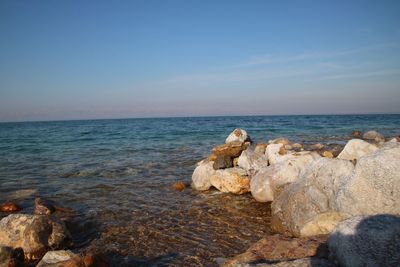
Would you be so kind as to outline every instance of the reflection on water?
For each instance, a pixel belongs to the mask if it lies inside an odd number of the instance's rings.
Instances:
[[[252,243],[269,233],[269,205],[255,202],[249,194],[238,196],[220,193],[213,190],[204,193],[194,192],[189,188],[179,192],[172,189],[171,184],[177,181],[189,183],[195,163],[206,156],[214,145],[224,142],[225,137],[237,126],[247,130],[254,140],[264,141],[284,135],[294,142],[344,143],[353,130],[377,129],[385,135],[399,135],[400,115],[379,115],[374,116],[308,116],[238,117],[114,120],[24,123],[0,123],[0,202],[13,199],[24,208],[24,212],[32,212],[34,197],[39,196],[53,200],[61,206],[73,208],[76,213],[63,216],[70,221],[68,225],[73,233],[77,250],[109,253],[115,266],[149,265],[202,266],[217,265],[216,259],[231,256],[244,250]]]

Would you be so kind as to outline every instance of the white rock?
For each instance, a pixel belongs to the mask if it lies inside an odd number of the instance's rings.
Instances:
[[[227,137],[225,143],[227,144],[233,142],[240,141],[238,142],[244,143],[244,142],[249,140],[250,138],[245,130],[238,128],[237,128]]]
[[[321,157],[317,153],[311,152],[304,152],[302,153],[293,153],[286,156],[286,160],[280,162],[263,169],[252,178],[250,184],[250,189],[253,196],[258,202],[266,202],[273,201],[285,186],[297,180],[302,170],[304,170],[308,164]]]
[[[255,173],[259,171],[261,169],[267,166],[268,166],[268,160],[266,156],[262,154],[257,153],[252,150],[248,149],[244,150],[238,159],[238,166],[243,169],[247,171],[249,173]]]
[[[335,230],[330,236],[328,243],[330,253],[330,257],[334,262],[340,266],[349,267],[374,266],[399,266],[400,260],[400,216],[379,215],[377,216],[359,216],[348,219],[338,224]]]
[[[325,158],[321,158],[308,165],[295,182],[287,186],[272,204],[272,228],[277,231],[297,236],[308,236],[328,233],[333,230],[338,222],[349,216],[338,211],[335,202],[335,196],[340,186],[352,173],[354,166],[350,161],[337,159]]]
[[[372,154],[374,152],[378,149],[377,146],[374,145],[360,139],[353,139],[349,141],[348,142],[342,151],[338,156],[337,158],[341,159],[350,160],[358,159],[363,156]]]
[[[383,135],[375,131],[369,131],[363,134],[363,139],[369,140],[373,140],[379,142],[385,141],[385,139]]]
[[[213,186],[222,192],[228,192],[232,193],[239,194],[245,193],[249,191],[249,184],[250,180],[248,176],[246,171],[240,168],[236,167],[234,168],[225,169],[221,170],[217,170],[214,175],[211,176],[210,181]]]
[[[37,267],[41,267],[60,266],[64,263],[71,263],[75,262],[79,265],[79,256],[68,250],[60,250],[56,251],[51,251],[47,252],[41,260],[36,266]],[[78,266],[76,265],[71,265],[74,266]],[[65,265],[68,266],[70,265]]]
[[[266,148],[265,154],[267,158],[270,165],[276,164],[278,162],[284,160],[282,157],[283,156],[279,154],[280,149],[283,147],[283,144],[269,144]]]
[[[201,161],[197,166],[194,171],[192,175],[192,187],[193,189],[202,191],[207,190],[211,187],[210,178],[211,176],[215,174],[215,171],[213,167],[213,161]]]
[[[389,214],[400,214],[400,144],[392,143],[388,143],[371,155],[360,158],[357,163],[353,174],[342,185],[338,191],[336,202],[340,211],[348,213],[352,215],[370,215],[386,213]]]

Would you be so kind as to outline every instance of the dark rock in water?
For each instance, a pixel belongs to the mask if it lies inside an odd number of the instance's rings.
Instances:
[[[360,131],[353,131],[351,135],[353,138],[362,138],[362,132]]]
[[[55,206],[53,204],[46,200],[39,198],[35,198],[34,214],[43,215],[49,215],[55,212],[56,210]]]
[[[0,205],[0,211],[3,212],[16,212],[21,210],[21,208],[16,204],[12,202],[7,202],[5,203]]]
[[[309,257],[327,258],[329,254],[326,244],[328,237],[327,235],[322,235],[304,238],[290,238],[279,235],[272,235],[274,236],[269,236],[260,240],[254,244],[245,252],[225,261],[223,265],[224,267],[239,266],[256,262],[269,261],[282,261],[298,259]]]
[[[186,187],[186,185],[182,182],[177,182],[173,184],[173,188],[178,191],[181,191],[185,189]]]
[[[63,222],[52,217],[40,215],[12,214],[0,220],[0,244],[14,248],[23,248],[25,259],[29,261],[42,258],[45,253],[50,250],[62,249],[72,245],[71,235],[66,228]]]
[[[24,254],[22,249],[20,248],[13,249],[13,248],[5,246],[0,246],[0,266],[14,267],[15,266],[22,266],[22,265],[24,261]]]
[[[231,157],[230,156],[222,155],[218,155],[215,160],[213,164],[214,171],[215,170],[229,168],[233,167],[233,161]]]

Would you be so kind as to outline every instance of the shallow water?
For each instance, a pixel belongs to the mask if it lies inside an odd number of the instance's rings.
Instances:
[[[217,259],[231,256],[244,250],[251,244],[269,233],[269,205],[254,202],[249,194],[238,196],[220,193],[214,190],[203,193],[195,192],[188,188],[181,192],[172,189],[171,184],[176,181],[190,183],[191,175],[197,161],[207,156],[214,145],[221,143],[234,128],[239,127],[246,129],[254,141],[264,141],[281,136],[288,137],[291,141],[311,143],[318,142],[344,144],[353,130],[377,130],[386,136],[400,135],[400,115],[356,115],[350,116],[274,116],[228,117],[148,119],[101,120],[81,121],[6,123],[0,124],[0,201],[14,200],[24,207],[24,212],[31,212],[34,196],[41,196],[75,210],[70,226],[73,230],[77,250],[104,252],[110,253],[115,266],[182,265],[210,266],[217,265]]]

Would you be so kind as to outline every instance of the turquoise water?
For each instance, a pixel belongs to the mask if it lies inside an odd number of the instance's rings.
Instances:
[[[398,136],[400,132],[400,115],[347,115],[343,116],[272,116],[136,119],[6,123],[0,123],[0,202],[14,200],[24,207],[24,212],[31,212],[34,196],[41,196],[76,210],[75,215],[70,219],[76,244],[75,249],[97,251],[109,253],[115,265],[206,265],[216,265],[216,258],[230,256],[242,251],[251,243],[268,234],[269,212],[267,205],[255,203],[249,195],[231,196],[212,191],[205,193],[192,192],[189,188],[180,193],[171,189],[171,184],[176,181],[189,182],[196,162],[207,156],[214,145],[224,142],[227,135],[236,127],[246,129],[254,141],[264,141],[283,136],[295,142],[344,144],[353,130],[377,130],[386,136]]]

